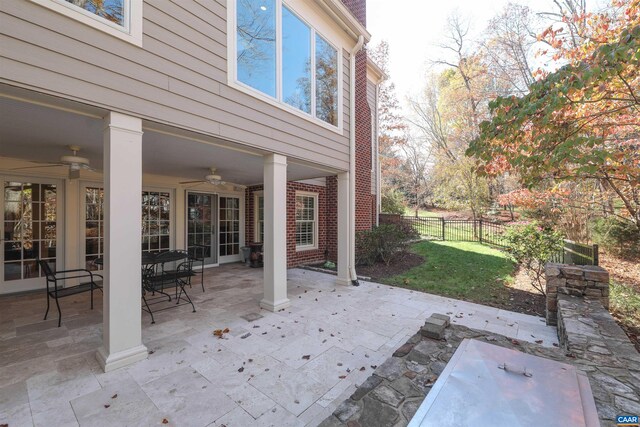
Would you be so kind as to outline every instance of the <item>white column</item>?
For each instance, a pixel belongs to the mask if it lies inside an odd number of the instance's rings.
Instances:
[[[345,172],[337,175],[337,264],[338,269],[337,283],[343,285],[349,285],[350,251],[349,224],[350,216],[349,191],[350,189],[349,172]]]
[[[287,160],[285,156],[275,154],[271,154],[264,157],[264,244],[263,248],[264,256],[264,297],[260,304],[262,308],[275,312],[290,306],[290,301],[287,297],[287,238],[286,234],[287,218]]]
[[[140,208],[142,185],[142,126],[141,119],[117,113],[111,112],[105,119],[103,154],[104,184],[104,281],[103,314],[103,345],[98,349],[97,359],[106,372],[145,359],[147,355],[147,348],[142,344],[141,329],[141,212]]]

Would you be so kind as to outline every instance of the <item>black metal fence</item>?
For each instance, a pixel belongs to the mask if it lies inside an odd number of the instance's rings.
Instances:
[[[480,220],[447,219],[440,217],[425,217],[403,216],[399,218],[402,222],[410,224],[423,238],[447,241],[462,241],[477,242],[503,248],[507,248],[507,243],[504,237],[504,233],[508,226],[501,223],[478,219]],[[550,261],[565,264],[588,265],[598,265],[598,245],[587,245],[568,240],[564,240],[563,250],[552,257]]]
[[[503,234],[506,228],[503,224],[484,220],[447,219],[439,217],[421,217],[403,216],[402,221],[410,224],[421,236],[433,239],[453,241],[464,241],[484,243],[500,247],[506,247],[506,242],[504,241]]]

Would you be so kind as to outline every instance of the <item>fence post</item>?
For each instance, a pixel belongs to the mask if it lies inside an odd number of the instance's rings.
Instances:
[[[482,225],[483,223],[481,218],[479,221],[479,242],[482,243],[483,241],[483,229]]]
[[[445,221],[444,217],[442,217],[440,218],[442,225],[442,240],[445,241]]]
[[[592,249],[593,251],[593,264],[596,266],[600,265],[599,264],[599,246],[596,244],[594,244]]]

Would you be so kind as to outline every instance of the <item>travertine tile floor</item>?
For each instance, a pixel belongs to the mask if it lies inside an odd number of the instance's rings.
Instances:
[[[362,281],[360,287],[335,286],[334,276],[298,269],[288,271],[288,284],[292,307],[277,314],[258,309],[262,293],[262,271],[235,264],[207,271],[205,278],[206,293],[202,293],[197,284],[191,291],[198,313],[185,306],[157,314],[155,326],[143,312],[143,341],[150,351],[148,360],[106,374],[101,371],[93,355],[101,342],[101,310],[88,310],[88,294],[62,300],[63,322],[61,329],[56,327],[56,317],[42,322],[45,301],[42,294],[0,298],[0,423],[12,426],[142,426],[147,425],[212,426],[313,426],[321,422],[371,374],[374,366],[381,364],[434,312],[450,313],[456,323],[528,341],[542,340],[542,345],[550,346],[557,341],[555,328],[547,327],[542,319],[489,307]],[[213,329],[231,329],[222,340],[212,335]],[[256,313],[264,316],[251,322],[242,317]]]

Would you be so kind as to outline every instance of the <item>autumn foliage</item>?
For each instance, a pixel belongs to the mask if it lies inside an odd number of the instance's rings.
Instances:
[[[480,136],[471,144],[467,153],[483,160],[482,171],[493,176],[509,171],[516,172],[528,187],[539,187],[539,192],[524,190],[509,197],[528,203],[536,204],[546,200],[544,192],[564,181],[594,180],[601,184],[602,192],[600,198],[615,198],[616,214],[640,226],[640,0],[614,0],[608,11],[598,14],[581,14],[564,20],[583,30],[579,43],[568,43],[557,25],[550,27],[539,36],[553,52],[553,59],[567,64],[552,73],[540,70],[535,73],[537,79],[529,88],[529,93],[524,96],[500,97],[490,103],[491,120],[482,123]],[[602,203],[595,197],[590,197],[590,203]]]

